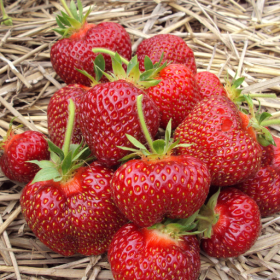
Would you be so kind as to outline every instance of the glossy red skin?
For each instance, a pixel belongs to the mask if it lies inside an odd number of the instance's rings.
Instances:
[[[130,61],[132,52],[131,43],[129,35],[126,31],[120,24],[112,22],[103,22],[96,25],[85,23],[82,29],[72,35],[68,38],[65,38],[58,41],[52,46],[50,54],[51,62],[54,69],[61,79],[68,84],[72,84],[76,83],[88,86],[92,85],[90,79],[78,72],[75,68],[87,71],[90,75],[94,76],[94,71],[93,62],[98,54],[93,53],[92,49],[97,47],[104,48],[117,52],[123,57]],[[105,71],[107,72],[112,70],[112,65],[110,56],[106,54],[103,54],[105,61]]]
[[[119,280],[129,279],[138,280],[171,280],[194,280],[198,279],[200,268],[200,260],[198,239],[194,236],[182,236],[180,241],[175,241],[158,235],[157,231],[144,228],[141,229],[133,224],[129,224],[122,227],[115,235],[109,247],[108,253],[108,257],[113,275],[114,279]]]
[[[254,177],[247,180],[235,186],[254,199],[258,205],[262,216],[263,217],[271,215],[280,211],[280,165],[279,161],[280,149],[280,138],[273,137],[277,145],[277,146],[270,145],[266,147],[262,147],[263,152],[262,161],[262,166]]]
[[[113,199],[120,210],[127,218],[140,227],[147,227],[162,221],[165,216],[173,219],[189,217],[199,209],[204,203],[208,193],[211,179],[207,167],[199,160],[190,156],[185,155],[183,156],[173,156],[160,160],[133,160],[129,161],[117,169],[112,178],[111,186]]]
[[[143,94],[143,98],[142,105],[146,124],[152,137],[155,136],[158,130],[160,117],[158,108],[151,98],[147,96],[144,92],[136,87],[132,84],[123,80],[101,84],[95,86],[86,93],[81,100],[79,117],[81,130],[84,138],[90,149],[100,162],[109,167],[119,165],[119,160],[129,153],[116,146],[134,147],[127,139],[126,134],[133,136],[142,143],[147,143],[141,129],[137,111],[136,102],[137,96]]]
[[[218,198],[217,204],[214,211],[220,215],[217,223],[213,226],[211,239],[201,239],[201,248],[210,256],[218,258],[223,258],[236,257],[248,251],[255,243],[261,231],[261,224],[259,208],[254,200],[239,190],[233,187],[222,190]]]
[[[227,98],[223,96],[214,96],[216,97],[207,98],[198,103],[193,110],[180,125],[176,129],[174,135],[175,140],[180,139],[180,144],[186,143],[194,145],[187,148],[179,147],[178,154],[188,154],[198,158],[208,165],[212,179],[212,185],[220,187],[234,185],[249,178],[253,177],[260,168],[262,151],[256,140],[244,126],[238,110],[235,104]]]
[[[148,88],[148,94],[154,101],[160,110],[161,116],[161,122],[160,126],[165,129],[170,119],[172,119],[172,128],[175,129],[185,118],[191,111],[196,104],[202,99],[199,94],[198,87],[195,81],[194,76],[192,72],[189,68],[184,65],[176,64],[171,64],[163,69],[159,74],[158,79],[162,81],[158,85]]]
[[[48,123],[48,129],[50,140],[56,145],[62,149],[63,146],[68,119],[68,111],[69,99],[72,99],[74,103],[76,108],[76,112],[78,112],[81,99],[83,95],[87,92],[88,88],[82,85],[76,84],[72,84],[64,87],[54,93],[49,102],[47,111]],[[76,117],[73,127],[73,131],[71,139],[71,144],[80,144],[82,139],[82,135],[79,127],[78,118]]]
[[[202,98],[209,98],[209,97],[218,95],[227,96],[227,93],[223,85],[220,81],[218,77],[214,74],[208,71],[204,71],[200,72],[195,75],[195,79],[197,83],[199,90],[199,92]]]
[[[195,75],[197,71],[194,54],[192,50],[191,50],[183,39],[175,35],[169,34],[160,34],[152,37],[148,39],[143,40],[138,47],[136,53],[138,58],[140,71],[145,71],[144,63],[144,59],[146,55],[151,59],[154,64],[159,61],[163,51],[164,55],[162,63],[167,62],[177,64],[182,64],[188,67],[193,73]]]
[[[78,253],[85,255],[98,255],[103,253],[107,250],[113,235],[120,227],[124,225],[127,221],[119,211],[111,199],[110,182],[113,171],[102,166],[96,163],[92,163],[89,167],[83,167],[79,168],[72,179],[68,183],[64,184],[50,180],[26,185],[20,199],[23,214],[29,227],[34,233],[44,244],[57,253],[68,256]]]
[[[5,142],[3,148],[4,152],[0,159],[0,166],[4,174],[11,180],[26,183],[33,179],[35,175],[40,169],[36,164],[25,162],[32,160],[49,160],[50,156],[50,152],[48,150],[48,144],[43,134],[39,132],[33,131],[27,131],[16,135],[12,133],[9,138]]]

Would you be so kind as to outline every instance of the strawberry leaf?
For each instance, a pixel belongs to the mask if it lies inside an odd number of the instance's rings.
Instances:
[[[71,0],[69,8],[74,18],[78,21],[80,21],[80,19],[77,12],[76,6],[73,0]]]
[[[62,163],[61,167],[63,175],[67,174],[67,173],[70,168],[72,164],[72,152],[70,151],[65,157]]]
[[[153,69],[153,63],[149,57],[147,56],[145,56],[144,61],[144,66],[146,71],[152,69]]]
[[[126,136],[131,143],[136,147],[143,150],[147,150],[147,148],[140,142],[135,138],[132,136],[128,134],[126,134]]]
[[[271,117],[272,115],[271,114],[267,112],[263,112],[262,114],[256,116],[259,122],[260,125],[264,120],[265,120]]]
[[[153,147],[155,151],[157,154],[162,155],[164,153],[165,149],[165,141],[161,139],[160,139],[153,141]]]
[[[127,74],[129,75],[132,69],[138,64],[137,55],[135,55],[130,61],[127,66]]]
[[[61,161],[64,159],[64,154],[62,150],[57,146],[53,143],[51,141],[47,140],[49,147],[50,152],[52,152],[56,153],[59,157]]]
[[[94,63],[94,68],[96,80],[98,83],[103,75],[103,73],[105,69],[105,62],[104,58],[102,54],[100,54],[95,58]],[[96,67],[97,66],[99,67]]]
[[[46,167],[48,168],[44,168],[38,171],[35,176],[31,183],[32,184],[42,181],[53,180],[59,177],[61,177],[61,175],[56,168],[50,167]]]
[[[33,163],[37,165],[41,168],[55,168],[55,164],[53,162],[46,160],[39,161],[37,160],[33,160],[29,161],[25,161],[28,162]]]

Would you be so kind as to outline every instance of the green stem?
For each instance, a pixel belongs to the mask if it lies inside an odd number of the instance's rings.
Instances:
[[[196,218],[197,220],[201,220],[206,221],[210,223],[212,223],[212,219],[211,218],[207,216],[208,217],[204,216],[203,216],[199,214],[198,214]]]
[[[110,50],[103,48],[94,48],[91,50],[95,53],[103,53],[111,55],[109,56],[114,56],[116,53]],[[122,62],[127,65],[129,64],[129,61],[124,58],[121,55],[120,57]]]
[[[145,122],[142,106],[142,102],[143,96],[142,94],[138,96],[137,97],[137,107],[138,115],[143,132],[150,148],[150,151],[154,153],[156,153],[155,149],[153,147],[153,141],[151,137]]]
[[[60,0],[60,1],[66,12],[71,18],[75,18],[74,17],[71,12],[66,3],[65,0]]]
[[[277,98],[276,94],[245,94],[248,95],[252,98]]]
[[[64,144],[62,149],[65,156],[66,156],[69,150],[73,128],[75,119],[75,105],[72,99],[69,99],[69,103],[68,110],[69,114],[67,126],[65,135]]]
[[[270,119],[272,120],[268,120],[261,122],[262,127],[263,126],[278,125],[280,124],[280,119]]]
[[[2,14],[3,22],[3,24],[7,26],[11,26],[13,23],[12,24],[12,19],[8,16],[5,10],[4,3],[3,5],[3,0],[0,0],[0,6]]]

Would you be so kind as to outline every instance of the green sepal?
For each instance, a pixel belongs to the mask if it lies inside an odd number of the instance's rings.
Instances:
[[[121,146],[115,146],[118,148],[126,151],[136,152],[140,151],[138,150],[133,148]]]
[[[62,28],[71,27],[71,24],[66,17],[60,16],[58,15],[56,19],[57,23],[59,20],[61,27]]]
[[[139,62],[138,63],[137,56],[136,54],[129,62],[127,66],[127,74],[129,75],[133,68],[135,68]]]
[[[78,21],[83,22],[83,19],[86,18],[87,18],[88,14],[87,16],[86,14],[84,18],[83,13],[83,9],[82,2],[79,0],[77,0],[77,4],[79,13],[79,16],[80,20]],[[91,10],[90,8],[89,10]]]
[[[112,65],[114,76],[118,79],[123,79],[127,77],[125,76],[127,76],[125,71],[122,65],[122,61],[119,54],[117,52],[113,58],[112,56]]]
[[[150,58],[146,55],[144,59],[144,66],[146,71],[147,71],[151,69],[153,69],[153,63]]]
[[[56,153],[52,152],[51,151],[50,156],[51,161],[55,163],[56,164],[57,164],[61,161],[60,158]]]
[[[264,113],[258,114],[257,113],[256,117],[258,121],[260,124],[265,120],[273,116],[271,114],[267,112],[262,112]]]
[[[49,151],[57,154],[62,162],[63,158],[64,160],[64,154],[62,150],[52,142],[49,140],[47,140],[49,147]]]
[[[33,184],[37,182],[42,181],[53,180],[59,177],[61,177],[61,175],[57,169],[52,167],[48,167],[46,168],[40,169],[36,174],[33,180],[32,180],[31,184]]]
[[[61,168],[62,170],[63,175],[66,175],[72,164],[72,153],[73,152],[69,151],[68,154],[67,154],[62,162]]]
[[[156,152],[156,153],[161,154],[163,154],[165,149],[165,141],[161,139],[156,139],[158,140],[153,141],[153,147]]]
[[[97,78],[95,78],[98,83],[103,75],[103,73],[105,69],[105,60],[102,54],[100,54],[95,58],[94,62],[94,66],[95,76]]]
[[[123,162],[124,162],[137,157],[141,157],[140,156],[138,153],[133,153],[129,154],[125,156],[118,161]]]
[[[25,162],[33,163],[37,165],[42,169],[43,168],[55,168],[55,163],[47,160],[37,161],[39,160],[29,160],[31,161],[27,161]]]
[[[78,14],[76,8],[76,6],[73,0],[71,0],[69,8],[73,16],[76,21],[81,22],[81,19]]]
[[[139,149],[143,150],[147,150],[147,148],[140,142],[135,138],[132,136],[128,134],[126,134],[126,136],[131,143],[136,147]]]

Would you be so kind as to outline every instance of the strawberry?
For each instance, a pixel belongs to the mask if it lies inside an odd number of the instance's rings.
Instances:
[[[132,147],[132,144],[126,139],[126,134],[130,134],[142,143],[146,141],[142,131],[141,130],[136,108],[136,98],[144,92],[140,87],[152,85],[160,81],[151,81],[139,80],[139,71],[137,61],[134,59],[129,63],[127,69],[131,72],[126,73],[122,67],[120,58],[117,53],[112,59],[114,72],[111,76],[103,72],[110,82],[96,85],[88,91],[81,100],[79,118],[80,128],[84,138],[90,149],[100,162],[109,167],[115,166],[119,164],[119,160],[129,152],[122,150],[116,146],[125,146]],[[160,117],[158,108],[151,98],[145,94],[143,102],[144,114],[150,134],[154,137],[158,130]]]
[[[214,74],[208,71],[204,71],[197,73],[195,76],[196,83],[197,83],[200,95],[203,98],[207,98],[209,97],[218,95],[227,96],[227,94],[226,90],[218,77]]]
[[[141,159],[130,160],[117,169],[112,178],[111,186],[113,199],[120,210],[127,218],[140,227],[147,227],[163,220],[165,216],[173,219],[186,218],[195,213],[203,204],[208,194],[210,183],[210,176],[207,167],[199,159],[186,155],[176,156],[172,154],[172,149],[178,145],[178,141],[174,143],[170,138],[171,132],[171,121],[168,125],[165,136],[165,140],[159,139],[153,142],[145,126],[141,106],[141,95],[137,99],[138,106],[137,107],[142,128],[145,134],[151,153],[143,145],[134,138],[128,135],[128,139],[141,150],[130,149],[134,152],[123,159],[127,160],[137,154]]]
[[[219,194],[219,191],[209,199],[208,203],[202,207],[197,218],[199,223],[198,229],[201,231],[205,230],[201,243],[202,250],[203,250],[210,256],[218,258],[223,258],[236,257],[248,251],[253,245],[257,239],[260,233],[261,227],[260,211],[255,201],[247,195],[235,188],[230,187],[223,189]]]
[[[247,180],[237,185],[236,187],[254,199],[258,205],[262,216],[263,217],[276,213],[280,211],[280,139],[275,137],[274,138],[277,146],[270,145],[266,147],[262,147],[263,152],[262,159],[262,166],[254,177]]]
[[[103,47],[111,50],[116,51],[129,60],[131,57],[131,42],[128,34],[126,31],[120,24],[112,22],[104,22],[97,24],[90,24],[85,21],[90,12],[90,9],[85,16],[83,16],[82,9],[82,5],[80,0],[78,0],[79,13],[77,13],[74,3],[72,2],[69,10],[64,0],[60,0],[68,14],[68,15],[62,12],[62,16],[57,16],[57,21],[59,28],[54,30],[63,35],[63,39],[56,42],[51,48],[50,57],[53,68],[63,81],[68,84],[72,84],[76,83],[90,86],[91,82],[87,77],[77,71],[76,69],[84,70],[93,76],[94,75],[93,62],[97,55],[91,51],[93,47]],[[111,71],[112,69],[110,55],[105,55],[106,66],[104,71]]]
[[[39,132],[33,131],[26,131],[20,134],[15,134],[12,128],[12,124],[10,124],[10,127],[7,133],[7,136],[0,143],[0,148],[4,151],[2,156],[0,158],[0,166],[4,174],[11,180],[26,183],[33,179],[33,178],[40,168],[35,164],[27,162],[33,160],[48,160],[50,156],[48,149],[48,144],[43,134]]]
[[[196,67],[194,54],[192,50],[188,46],[184,40],[179,37],[175,35],[169,34],[160,34],[152,37],[148,39],[143,40],[137,49],[136,53],[138,57],[140,64],[140,70],[143,71],[145,70],[145,57],[147,56],[151,59],[153,63],[159,62],[161,56],[164,51],[164,57],[162,62],[168,62],[176,64],[182,64],[188,67],[193,73],[195,75],[197,71]]]
[[[175,129],[185,118],[191,111],[196,104],[202,99],[199,94],[198,87],[195,80],[194,76],[192,72],[189,68],[184,65],[176,64],[170,64],[159,72],[157,76],[161,81],[158,85],[150,87],[148,90],[148,94],[154,101],[160,110],[161,116],[161,122],[160,127],[165,128],[171,118],[172,120],[172,124]]]
[[[89,88],[82,85],[76,84],[72,84],[64,87],[55,92],[53,96],[52,96],[48,105],[47,113],[48,121],[48,129],[50,140],[56,145],[60,148],[62,148],[64,142],[65,134],[68,118],[68,111],[69,99],[73,100],[78,111],[79,109],[79,105],[82,97],[86,92]],[[76,144],[80,144],[82,140],[82,136],[78,122],[78,118],[75,121],[71,143]]]
[[[178,147],[178,154],[187,154],[198,158],[208,165],[212,179],[212,185],[219,186],[228,186],[236,184],[249,178],[255,175],[261,164],[261,157],[262,151],[256,139],[249,132],[247,128],[243,125],[238,108],[231,100],[224,96],[215,96],[203,100],[196,105],[192,111],[180,125],[175,129],[174,138],[181,141],[179,143],[195,144],[187,148],[183,147]]]
[[[87,157],[90,153],[89,148],[82,148],[82,145],[70,145],[71,133],[73,128],[74,118],[74,103],[70,98],[69,107],[69,118],[64,145],[62,150],[49,141],[52,161],[32,161],[42,168],[36,175],[33,181],[26,185],[20,199],[23,214],[29,226],[36,236],[46,245],[54,251],[63,255],[68,256],[78,253],[86,255],[96,255],[101,254],[107,250],[113,235],[120,227],[124,225],[127,221],[119,211],[111,198],[110,183],[113,173],[113,171],[101,165],[100,163],[94,162],[84,167],[84,163],[92,159]]]
[[[173,230],[163,225],[158,225],[153,228],[138,228],[133,224],[129,224],[122,227],[114,236],[108,250],[108,257],[113,275],[114,279],[118,280],[125,279],[150,280],[154,279],[171,280],[194,280],[198,279],[200,268],[200,260],[198,239],[195,236],[174,234]]]

